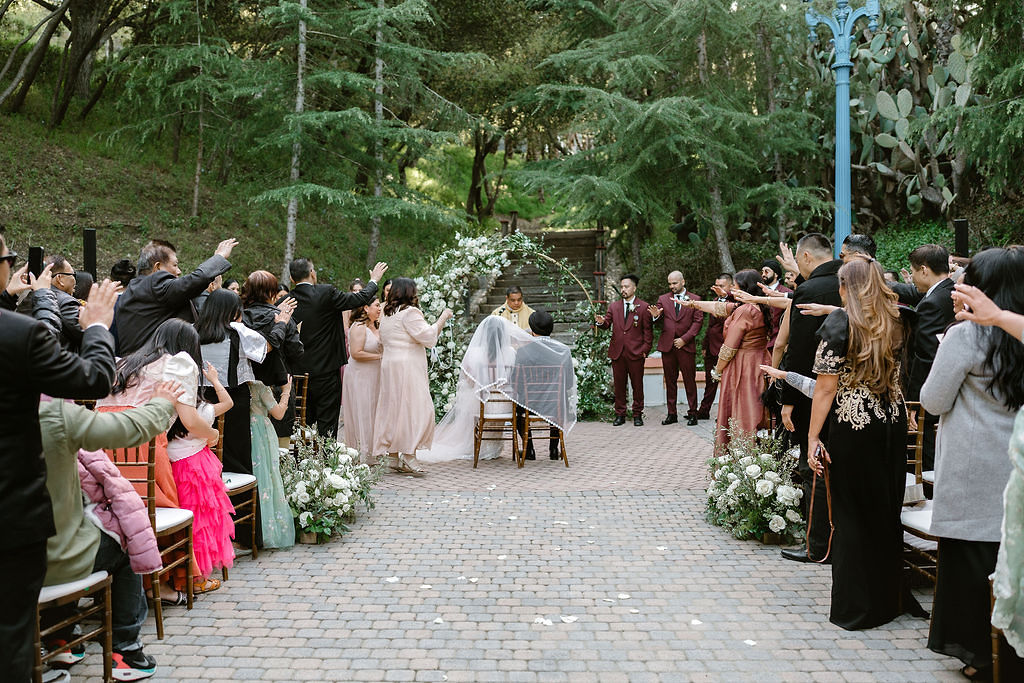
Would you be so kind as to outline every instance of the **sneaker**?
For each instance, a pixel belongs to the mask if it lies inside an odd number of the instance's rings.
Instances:
[[[47,644],[47,649],[51,652],[57,652],[48,662],[53,668],[68,668],[85,658],[85,643],[80,643],[70,648],[66,647],[66,640],[56,640]]]
[[[48,669],[43,671],[41,679],[43,683],[68,683],[71,681],[71,677],[68,671],[57,669]]]
[[[156,667],[155,659],[146,655],[140,647],[140,649],[128,652],[114,651],[112,655],[112,675],[115,680],[122,681],[133,681],[148,678],[154,675]]]

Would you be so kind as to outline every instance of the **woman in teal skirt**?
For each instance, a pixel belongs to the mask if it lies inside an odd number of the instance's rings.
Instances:
[[[284,385],[280,401],[274,399],[271,389],[260,382],[250,383],[250,416],[253,471],[258,483],[260,514],[264,548],[284,548],[293,546],[295,541],[295,528],[291,510],[286,498],[279,467],[279,454],[278,437],[269,418],[281,419],[287,409],[291,386],[291,377]]]

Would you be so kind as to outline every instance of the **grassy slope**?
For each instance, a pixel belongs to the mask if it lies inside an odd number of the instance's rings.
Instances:
[[[283,263],[285,213],[283,207],[253,204],[248,200],[263,190],[237,173],[228,186],[218,186],[214,177],[204,177],[199,218],[190,219],[194,148],[183,143],[179,164],[172,164],[169,142],[158,140],[141,149],[123,142],[108,142],[119,122],[100,106],[83,124],[71,115],[60,129],[51,132],[42,121],[48,102],[36,95],[21,115],[0,114],[0,224],[6,225],[6,238],[13,249],[25,255],[30,245],[43,245],[48,253],[66,253],[76,267],[82,267],[81,227],[98,229],[98,270],[103,274],[119,258],[136,258],[140,247],[150,238],[163,238],[177,245],[183,269],[188,270],[210,255],[221,238],[234,237],[240,239],[230,277],[240,277],[260,267],[279,274]],[[297,253],[314,257],[322,280],[345,285],[350,278],[364,275],[368,226],[349,224],[335,208],[303,207],[299,215]],[[378,257],[391,263],[391,275],[416,275],[427,266],[430,255],[451,236],[451,228],[407,221],[400,226],[385,226]],[[460,209],[469,181],[471,153],[458,148],[438,151],[411,180],[435,200]],[[541,204],[512,188],[498,204],[498,211],[517,209],[528,219],[547,211]],[[496,171],[500,160],[492,159]]]

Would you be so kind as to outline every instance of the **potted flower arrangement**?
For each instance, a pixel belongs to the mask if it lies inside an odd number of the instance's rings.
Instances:
[[[344,521],[354,519],[356,503],[362,503],[368,510],[373,508],[372,490],[381,477],[381,468],[359,464],[357,451],[336,440],[318,435],[314,430],[311,435],[296,434],[293,438],[293,450],[282,454],[280,468],[286,497],[296,520],[300,542],[324,542],[332,536],[349,530]]]
[[[716,454],[707,461],[711,482],[707,490],[706,517],[709,522],[730,530],[735,537],[741,539],[757,538],[765,542],[792,542],[803,535],[804,521],[799,511],[803,490],[792,482],[799,452],[796,447],[785,451],[781,440],[764,431],[753,434],[742,430],[731,421],[729,428],[730,440],[727,446],[716,450]]]

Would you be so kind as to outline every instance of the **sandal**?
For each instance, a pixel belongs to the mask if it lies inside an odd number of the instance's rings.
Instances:
[[[182,591],[172,590],[165,587],[161,592],[160,601],[162,606],[182,606],[187,604],[187,597],[186,593]],[[151,591],[147,590],[146,595],[147,599],[152,600],[153,596]]]
[[[220,580],[213,578],[202,580],[197,579],[194,583],[193,588],[193,594],[201,594],[214,591],[220,588],[221,584]]]

